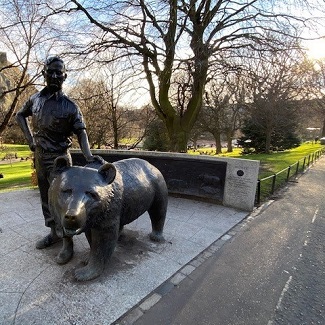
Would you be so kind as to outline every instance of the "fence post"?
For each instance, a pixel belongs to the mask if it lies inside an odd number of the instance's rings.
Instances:
[[[256,205],[258,206],[260,205],[260,201],[261,189],[261,182],[259,178],[258,180],[257,186],[257,190]]]
[[[304,157],[303,166],[302,167],[302,171],[304,171],[305,167],[306,157]]]
[[[291,168],[291,166],[289,166],[288,169],[286,181],[287,183],[289,180]]]
[[[299,162],[298,160],[297,164],[295,176],[299,175],[298,174],[299,168]]]
[[[272,180],[272,185],[271,194],[274,194],[275,187],[276,175],[277,174],[274,174]]]

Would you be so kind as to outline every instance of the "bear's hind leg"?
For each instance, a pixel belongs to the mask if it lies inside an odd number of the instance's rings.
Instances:
[[[163,230],[165,222],[167,210],[167,197],[163,199],[162,199],[157,202],[154,202],[148,211],[151,221],[152,227],[152,231],[149,236],[152,241],[160,242],[164,241],[163,232]]]

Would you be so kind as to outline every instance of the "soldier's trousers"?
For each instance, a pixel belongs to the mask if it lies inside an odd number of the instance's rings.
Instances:
[[[71,160],[70,153],[66,151],[64,152],[52,153],[46,152],[40,148],[36,148],[35,153],[34,151],[35,167],[36,171],[39,190],[40,191],[41,203],[43,213],[45,222],[45,226],[50,227],[54,227],[54,220],[50,213],[48,205],[48,192],[50,185],[50,175],[53,168],[55,158],[64,155],[68,155]]]

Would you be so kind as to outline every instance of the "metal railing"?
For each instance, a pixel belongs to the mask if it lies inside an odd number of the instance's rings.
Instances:
[[[317,160],[324,154],[325,148],[323,148],[310,154],[302,158],[295,163],[280,171],[274,174],[264,178],[258,180],[255,201],[255,205],[260,206],[261,202],[267,199],[275,193],[279,189],[283,187],[288,182],[297,179],[298,175],[302,173],[307,169]]]

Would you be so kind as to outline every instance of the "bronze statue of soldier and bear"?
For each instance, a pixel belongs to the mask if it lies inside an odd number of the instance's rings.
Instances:
[[[47,59],[42,72],[46,85],[43,89],[30,97],[18,112],[16,116],[17,121],[23,132],[30,148],[34,153],[35,165],[45,225],[50,228],[50,233],[36,243],[36,249],[44,249],[63,239],[61,249],[57,256],[57,264],[64,264],[70,261],[73,256],[73,236],[85,233],[90,247],[89,257],[86,265],[75,271],[75,278],[80,281],[85,281],[93,279],[101,275],[116,246],[118,238],[123,226],[133,221],[147,211],[151,219],[152,229],[150,239],[154,241],[163,241],[163,230],[166,216],[168,200],[168,192],[165,180],[159,170],[144,160],[136,158],[126,159],[113,163],[106,162],[100,156],[93,156],[90,149],[86,127],[80,108],[62,91],[62,86],[67,77],[65,64],[61,58],[56,55]],[[87,162],[86,166],[73,166],[69,149],[72,143],[71,137],[75,133],[82,152]],[[28,122],[31,117],[31,128]]]

